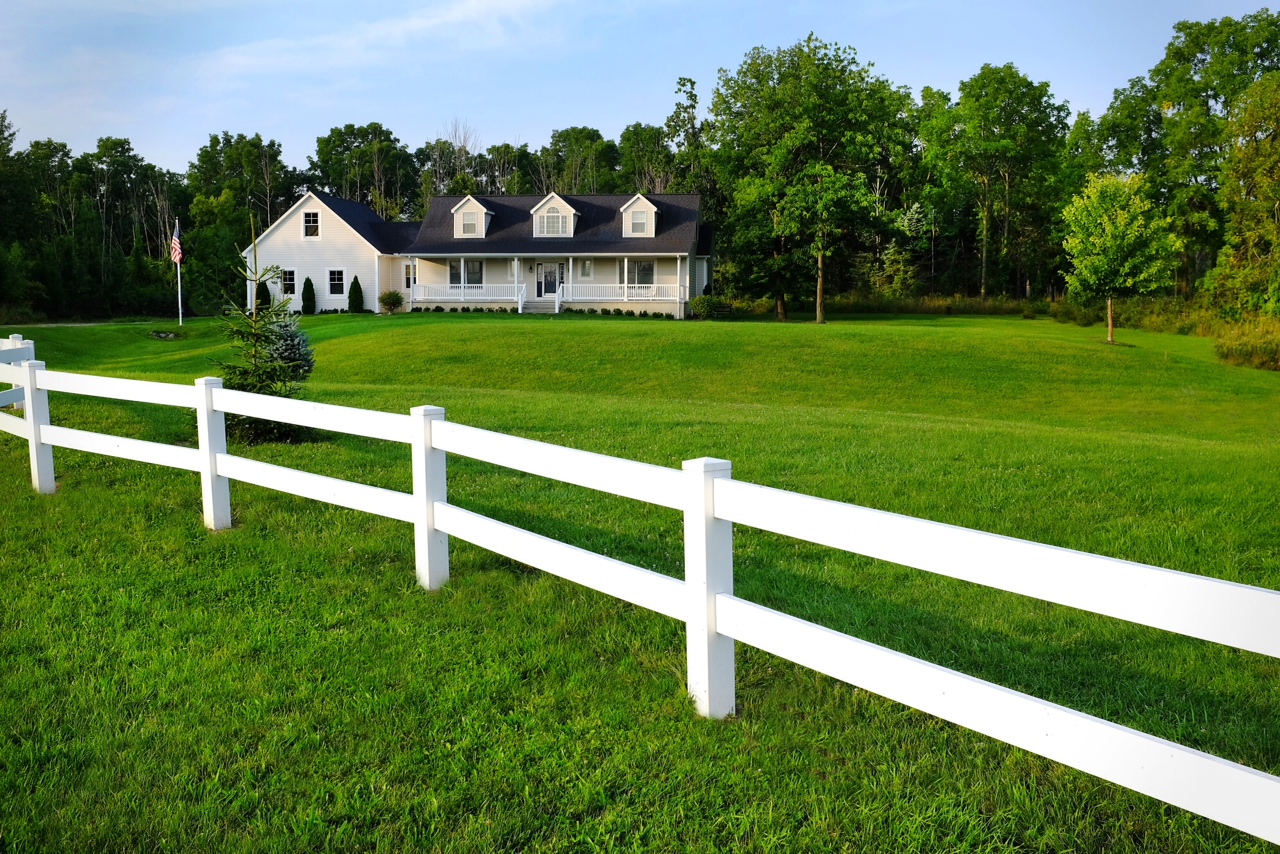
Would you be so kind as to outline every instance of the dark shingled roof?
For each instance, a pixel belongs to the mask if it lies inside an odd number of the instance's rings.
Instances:
[[[432,199],[425,218],[413,242],[402,250],[405,254],[442,256],[474,254],[514,255],[521,254],[558,255],[591,254],[688,254],[698,242],[700,196],[696,194],[654,194],[645,197],[658,208],[654,238],[623,238],[623,216],[620,210],[635,194],[583,196],[565,195],[559,196],[580,215],[572,238],[533,237],[532,210],[545,196],[473,196],[477,201],[494,214],[484,238],[455,238],[451,210],[466,196],[442,196]]]
[[[400,254],[416,235],[420,227],[418,223],[388,223],[368,207],[360,203],[343,199],[313,190],[312,194],[382,254]]]

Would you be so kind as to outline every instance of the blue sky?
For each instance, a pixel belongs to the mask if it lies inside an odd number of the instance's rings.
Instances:
[[[68,142],[76,153],[93,147],[98,136],[126,136],[147,160],[181,171],[213,131],[258,132],[282,142],[286,161],[302,167],[317,138],[336,124],[382,122],[412,148],[440,135],[454,118],[476,128],[484,145],[505,141],[543,145],[554,128],[589,124],[613,139],[634,120],[660,124],[671,111],[677,77],[692,77],[708,105],[719,68],[735,69],[751,46],[789,46],[809,34],[853,48],[894,84],[954,90],[983,64],[1011,62],[1077,110],[1104,111],[1115,88],[1146,72],[1161,56],[1176,21],[1245,15],[1258,9],[1257,0],[1128,0],[1057,2],[998,0],[852,0],[844,3],[639,0],[617,3],[588,0],[384,0],[376,4],[315,0],[282,4],[248,0],[6,0],[0,34],[0,105],[19,129],[19,144],[47,136]]]

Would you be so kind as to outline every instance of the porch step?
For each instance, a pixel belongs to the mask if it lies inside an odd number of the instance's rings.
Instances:
[[[528,314],[552,314],[556,313],[556,305],[554,299],[529,299],[524,302],[523,309],[523,313]]]

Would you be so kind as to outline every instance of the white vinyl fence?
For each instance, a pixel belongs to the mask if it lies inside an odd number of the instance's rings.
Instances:
[[[16,336],[0,343],[0,383],[14,384],[20,392],[0,391],[0,402],[23,404],[23,417],[0,413],[0,428],[29,442],[32,484],[41,494],[54,492],[53,447],[68,448],[199,472],[205,525],[214,531],[231,525],[229,481],[233,479],[414,524],[418,581],[436,590],[448,580],[450,536],[687,623],[687,685],[699,714],[720,719],[735,710],[734,643],[745,643],[973,730],[1280,844],[1280,778],[902,654],[734,597],[732,524],[744,525],[1015,593],[1280,658],[1280,592],[1043,545],[735,481],[728,461],[698,458],[678,470],[590,453],[447,422],[440,407],[418,407],[403,415],[255,395],[223,389],[218,378],[197,379],[194,387],[55,372],[34,359],[34,345]],[[681,511],[684,515],[685,577],[682,581],[550,539],[451,505],[446,494],[446,454],[453,454]],[[288,469],[228,454],[223,424],[227,412],[407,444],[411,447],[412,493],[403,493]],[[49,391],[189,408],[196,412],[199,446],[193,450],[50,425]]]

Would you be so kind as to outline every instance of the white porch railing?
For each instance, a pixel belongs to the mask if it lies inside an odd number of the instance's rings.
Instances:
[[[32,484],[41,494],[54,492],[53,448],[62,447],[199,472],[205,525],[215,530],[231,526],[229,480],[237,480],[414,524],[417,577],[424,588],[437,589],[449,578],[448,537],[454,537],[686,623],[687,686],[699,715],[721,718],[735,711],[734,642],[746,643],[910,706],[1268,840],[1280,844],[1280,778],[824,628],[733,596],[733,524],[739,524],[1280,659],[1280,592],[990,534],[732,480],[730,462],[703,458],[686,462],[678,470],[590,453],[447,422],[440,407],[418,407],[403,415],[255,395],[223,389],[219,378],[198,378],[194,387],[55,372],[28,358],[15,365],[0,357],[0,382],[21,386],[26,417],[0,414],[0,428],[29,442]],[[587,551],[457,507],[446,500],[446,454],[456,454],[683,512],[685,573],[683,581]],[[280,467],[228,454],[223,413],[233,413],[407,444],[411,447],[412,493],[402,493]],[[177,447],[50,425],[49,391],[191,408],[197,414],[198,448]],[[30,342],[10,340],[9,349],[34,356]]]
[[[525,286],[514,284],[486,284],[482,285],[416,285],[413,289],[413,300],[425,302],[515,302],[519,301],[519,293]]]
[[[677,301],[681,298],[682,286],[675,284],[641,285],[635,284],[584,284],[576,282],[563,286],[566,292],[564,298],[565,302],[580,301],[597,301],[612,302],[635,301]]]

